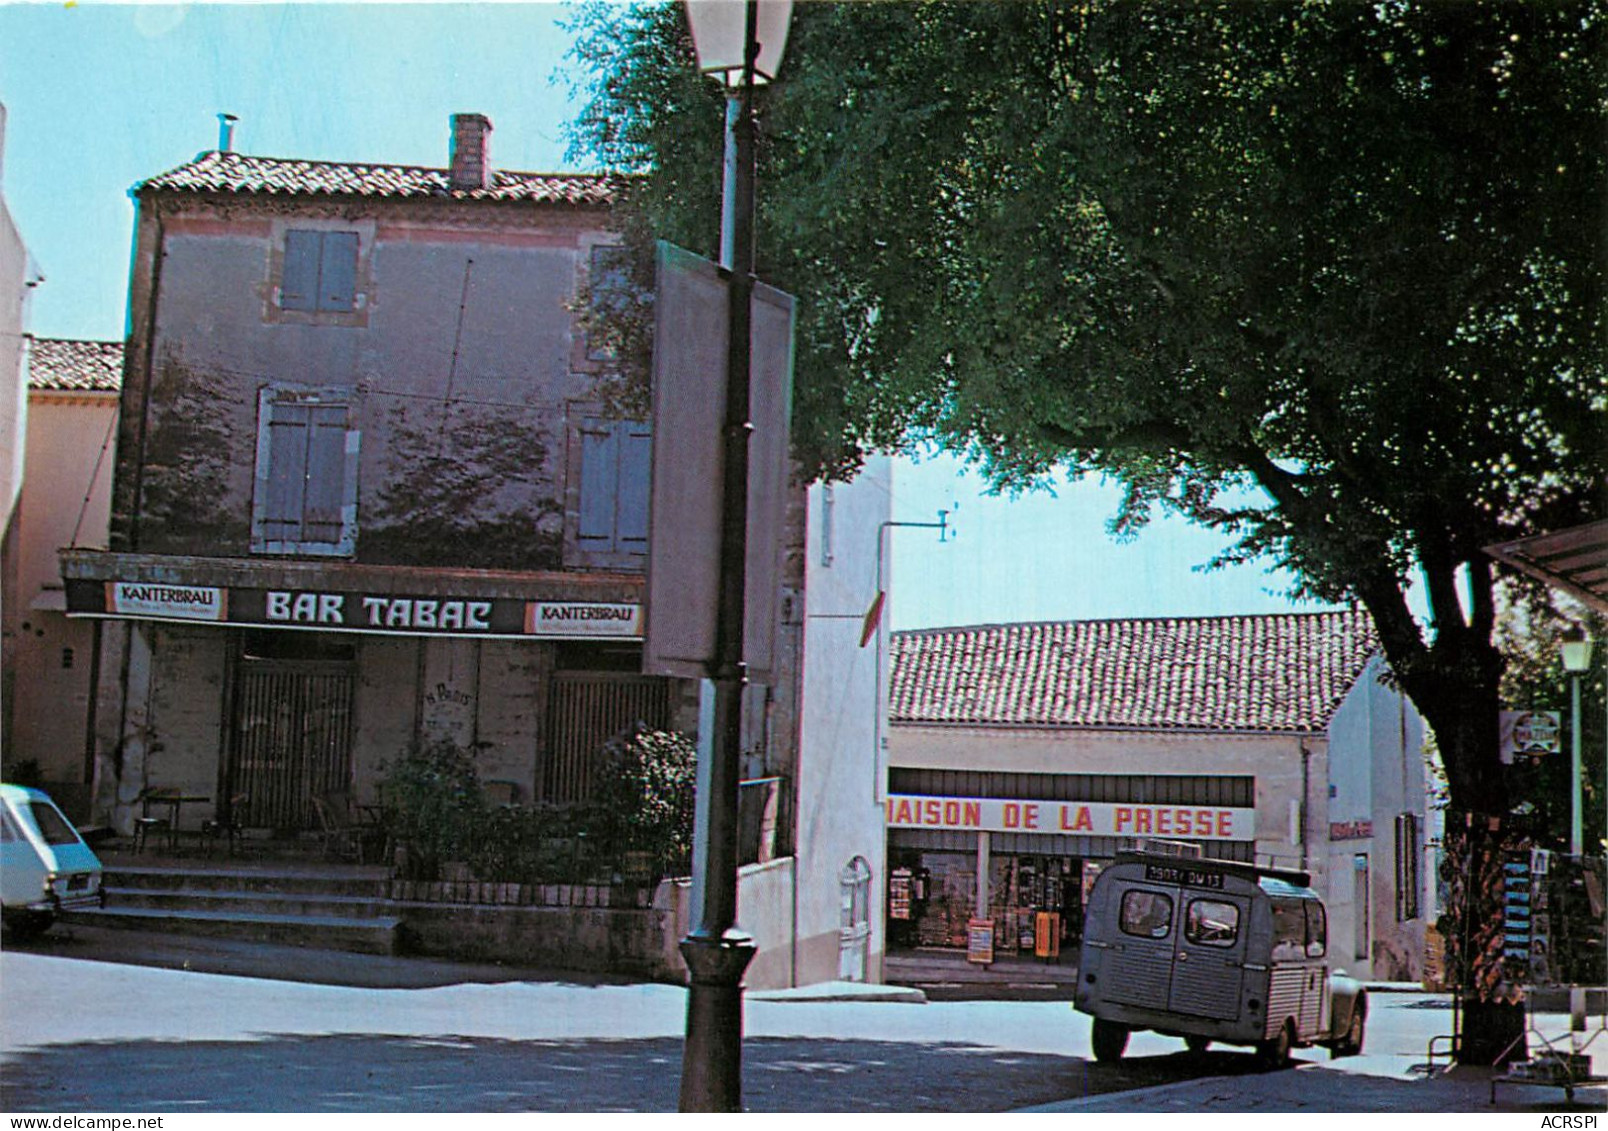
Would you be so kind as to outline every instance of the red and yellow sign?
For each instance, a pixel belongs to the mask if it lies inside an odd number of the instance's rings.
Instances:
[[[911,795],[890,795],[885,802],[886,827],[1122,837],[1127,836],[1172,836],[1203,840],[1252,840],[1255,836],[1255,810],[1251,808],[1173,804],[1022,800]]]

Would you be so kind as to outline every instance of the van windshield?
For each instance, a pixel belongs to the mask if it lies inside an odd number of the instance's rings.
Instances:
[[[28,803],[28,811],[35,825],[47,844],[54,845],[76,844],[79,839],[73,828],[66,821],[55,807],[47,802],[35,800]]]

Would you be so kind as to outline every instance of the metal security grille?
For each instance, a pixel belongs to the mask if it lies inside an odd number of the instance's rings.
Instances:
[[[663,678],[591,672],[559,672],[553,676],[545,759],[538,775],[538,800],[559,805],[584,801],[590,796],[602,746],[611,738],[640,722],[657,729],[669,725],[669,682]]]
[[[350,786],[354,673],[348,663],[245,659],[238,666],[227,789],[230,796],[245,794],[244,810],[236,816],[245,827],[299,830],[317,827],[310,800],[312,793]]]

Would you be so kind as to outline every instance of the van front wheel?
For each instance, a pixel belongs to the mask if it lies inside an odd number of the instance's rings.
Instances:
[[[1129,1026],[1103,1019],[1095,1018],[1093,1024],[1091,1043],[1096,1060],[1101,1063],[1116,1063],[1123,1056],[1130,1032]]]

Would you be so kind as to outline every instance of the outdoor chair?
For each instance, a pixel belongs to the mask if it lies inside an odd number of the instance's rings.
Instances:
[[[224,805],[209,819],[203,822],[201,830],[203,852],[209,856],[213,842],[219,839],[226,839],[227,853],[233,857],[238,849],[243,849],[243,826],[241,822],[243,810],[249,798],[246,793],[239,793],[228,798]]]
[[[384,826],[373,818],[371,809],[353,804],[346,790],[328,790],[312,794],[310,798],[319,821],[325,857],[367,863],[371,849],[376,849],[384,844]]]
[[[155,833],[165,838],[170,849],[176,848],[177,831],[173,819],[173,801],[179,794],[179,790],[169,787],[147,787],[141,791],[135,800],[141,807],[141,814],[134,818],[133,853],[142,853],[151,835]],[[162,815],[153,814],[153,807],[159,807],[163,810]]]

